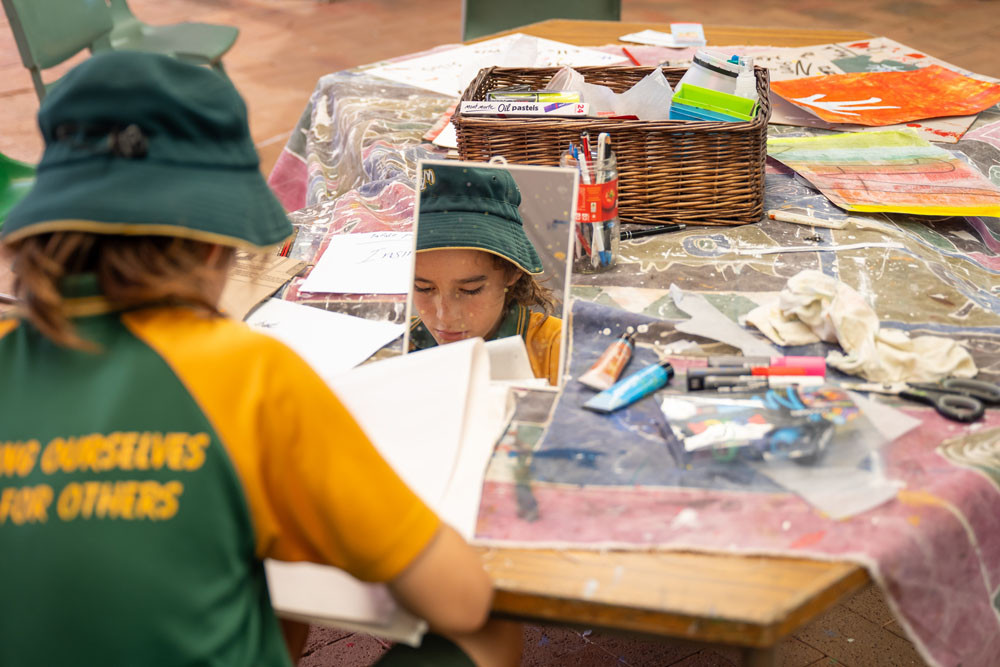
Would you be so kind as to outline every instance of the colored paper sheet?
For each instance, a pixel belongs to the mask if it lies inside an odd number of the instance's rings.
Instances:
[[[714,47],[717,51],[753,56],[756,65],[768,67],[771,82],[825,75],[858,72],[883,72],[910,71],[933,65],[938,65],[973,78],[996,83],[997,79],[977,74],[885,37],[880,37],[864,41],[824,44],[801,47],[764,47],[726,46]],[[976,115],[951,116],[872,127],[850,122],[830,123],[774,94],[771,99],[771,124],[811,127],[843,132],[878,131],[882,129],[913,129],[924,139],[938,143],[956,143],[976,119]],[[661,63],[667,66],[689,66],[695,48],[680,52],[663,49],[650,53],[655,47],[635,47],[629,51],[644,65]],[[606,47],[608,52],[619,47]]]
[[[796,171],[838,206],[847,210],[865,212],[897,212],[924,215],[965,215],[1000,216],[1000,190],[975,169],[948,152],[932,145],[909,132],[886,131],[840,134],[817,137],[771,139],[768,143],[768,155]]]
[[[771,88],[776,94],[830,122],[846,122],[874,126],[887,125],[928,118],[972,114],[986,109],[1000,102],[1000,86],[961,75],[936,64],[922,69],[897,72],[861,72],[773,82]]]

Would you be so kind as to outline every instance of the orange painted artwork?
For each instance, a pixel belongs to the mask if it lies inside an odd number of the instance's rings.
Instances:
[[[932,65],[918,70],[895,72],[859,72],[771,82],[771,90],[790,102],[829,122],[851,123],[872,126],[882,126],[929,118],[975,114],[1000,102],[1000,85],[968,77],[937,65]]]

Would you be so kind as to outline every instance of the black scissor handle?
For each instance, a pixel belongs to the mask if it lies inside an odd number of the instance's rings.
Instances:
[[[984,381],[964,378],[947,378],[941,382],[941,387],[949,391],[958,392],[972,397],[987,405],[995,405],[1000,404],[1000,387],[996,384]]]
[[[918,389],[908,389],[900,392],[899,396],[906,399],[915,400],[931,405],[943,416],[954,421],[966,423],[978,420],[984,413],[984,404],[977,399],[965,394],[952,394],[935,392]]]

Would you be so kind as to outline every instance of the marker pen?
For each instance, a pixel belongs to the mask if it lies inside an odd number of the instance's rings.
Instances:
[[[793,367],[805,369],[805,375],[814,375],[825,376],[826,368],[826,362],[824,357],[816,356],[744,356],[734,355],[732,356],[722,356],[708,357],[707,363],[709,367],[752,367],[775,366]]]
[[[728,379],[744,381],[748,381],[762,379],[753,377],[750,368],[736,367],[721,367],[717,368],[689,368],[686,374],[687,391],[698,391],[713,388],[708,386],[721,379]]]
[[[768,378],[734,377],[710,377],[705,379],[702,389],[725,393],[748,392],[769,389]]]
[[[797,371],[797,373],[785,373],[783,369],[774,369],[766,367],[759,368],[727,368],[689,369],[687,373],[687,391],[715,390],[724,387],[747,385],[749,389],[773,387],[781,387],[793,385],[806,386],[816,386],[824,383],[825,378],[819,376],[802,374],[801,369],[787,369]]]

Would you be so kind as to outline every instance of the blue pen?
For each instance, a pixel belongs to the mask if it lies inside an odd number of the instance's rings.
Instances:
[[[603,248],[610,248],[610,231],[612,228],[612,221],[606,221],[601,224],[601,232],[603,239]],[[607,266],[611,264],[612,254],[610,250],[602,250],[600,253],[600,265]]]

